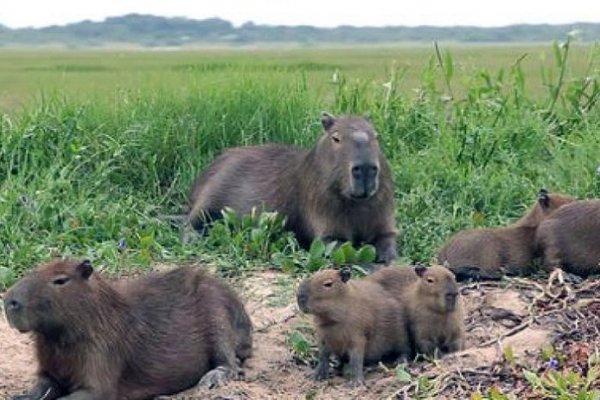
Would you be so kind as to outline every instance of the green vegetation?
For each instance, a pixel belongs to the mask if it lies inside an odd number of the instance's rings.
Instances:
[[[194,176],[226,147],[272,141],[309,146],[320,133],[319,115],[323,108],[334,113],[369,113],[380,133],[382,146],[392,165],[396,185],[397,221],[402,233],[399,245],[402,260],[428,262],[444,239],[459,228],[506,224],[533,202],[540,186],[582,197],[598,197],[600,153],[599,48],[568,45],[545,48],[491,48],[421,49],[342,50],[178,53],[1,53],[0,58],[1,101],[0,150],[0,279],[8,284],[36,262],[58,254],[86,255],[110,270],[147,266],[153,261],[204,260],[234,269],[247,266],[243,260],[246,250],[256,252],[255,263],[276,262],[272,257],[278,253],[302,262],[311,254],[297,252],[290,236],[271,236],[278,225],[267,218],[245,233],[269,238],[267,243],[255,239],[256,249],[240,231],[222,229],[219,234],[231,237],[221,248],[209,239],[182,245],[179,231],[159,216],[182,212]]]

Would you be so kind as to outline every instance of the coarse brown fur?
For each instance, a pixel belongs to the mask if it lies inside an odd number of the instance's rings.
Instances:
[[[482,279],[500,279],[504,274],[513,275],[532,273],[533,263],[538,255],[535,238],[537,228],[541,222],[559,208],[575,200],[569,196],[561,194],[551,194],[541,188],[537,202],[526,214],[512,225],[502,228],[487,228],[469,229],[458,232],[449,239],[437,255],[437,261],[451,269],[459,280],[471,278]]]
[[[411,352],[405,323],[400,304],[393,298],[385,294],[383,288],[368,277],[361,280],[350,280],[350,270],[322,270],[300,284],[297,296],[300,310],[313,315],[320,342],[319,363],[314,377],[319,380],[328,378],[329,358],[333,353],[342,360],[349,359],[353,384],[364,384],[363,364],[378,361],[388,357],[410,356]]]
[[[38,359],[38,382],[27,395],[15,397],[21,399],[101,399],[106,400],[129,399],[149,399],[159,395],[172,394],[194,386],[201,380],[222,379],[236,375],[239,371],[237,358],[243,360],[251,355],[252,325],[243,305],[234,292],[225,285],[199,269],[184,267],[167,272],[151,274],[139,279],[111,284],[95,274],[89,261],[56,260],[38,267],[9,290],[5,299],[6,312],[9,323],[21,332],[32,332]]]
[[[555,267],[560,267],[567,271],[583,277],[593,274],[600,274],[600,199],[577,201],[562,207],[542,222],[537,231],[537,240],[542,253],[543,265],[548,270]]]
[[[276,211],[286,216],[288,229],[294,232],[301,245],[307,248],[316,237],[329,241],[352,242],[356,244],[369,243],[376,246],[378,261],[387,263],[396,257],[396,230],[394,215],[394,192],[391,169],[380,149],[376,133],[372,125],[364,117],[350,116],[335,117],[324,113],[322,120],[324,133],[312,149],[302,149],[274,144],[229,149],[219,157],[197,178],[190,196],[190,209],[185,235],[189,235],[190,226],[203,233],[208,220],[219,218],[222,208],[229,207],[241,214],[250,214],[253,209]]]
[[[435,356],[464,349],[465,333],[463,304],[453,273],[449,270],[440,266],[423,267],[418,265],[414,270],[420,278],[400,293],[396,292],[395,296],[401,296],[405,311],[411,343],[415,350],[419,353],[431,356]]]

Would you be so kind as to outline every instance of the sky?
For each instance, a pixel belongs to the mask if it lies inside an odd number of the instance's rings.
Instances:
[[[370,26],[401,25],[413,26],[418,25],[450,26],[455,25],[500,26],[518,23],[543,23],[600,22],[600,0],[486,0],[341,0],[132,0],[0,0],[0,24],[13,28],[61,25],[86,19],[100,21],[109,16],[116,16],[133,13],[186,17],[196,19],[219,17],[230,21],[237,25],[250,21],[260,24],[307,25],[330,27],[341,25]]]

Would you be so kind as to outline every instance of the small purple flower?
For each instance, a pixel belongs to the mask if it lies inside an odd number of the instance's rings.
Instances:
[[[556,358],[552,357],[552,358],[545,363],[544,362],[544,367],[547,369],[552,369],[557,370],[559,367],[559,362]]]
[[[125,249],[127,246],[126,240],[123,238],[119,240],[117,244],[118,249],[121,251],[125,250]]]

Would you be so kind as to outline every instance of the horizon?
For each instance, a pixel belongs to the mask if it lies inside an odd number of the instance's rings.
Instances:
[[[290,24],[260,23],[250,20],[237,24],[232,21],[222,17],[216,16],[200,18],[176,15],[168,16],[149,13],[135,12],[115,15],[108,15],[100,19],[84,19],[62,23],[39,26],[30,26],[12,27],[4,23],[0,19],[0,26],[13,30],[26,29],[43,29],[53,27],[64,27],[85,22],[102,23],[110,19],[114,19],[138,15],[169,19],[183,19],[193,21],[201,21],[215,19],[223,20],[232,24],[234,28],[239,28],[247,24],[253,24],[259,26],[273,26],[296,27],[307,26],[320,29],[333,29],[342,27],[365,28],[377,28],[398,27],[417,28],[421,27],[442,28],[473,28],[488,29],[501,28],[515,26],[530,26],[541,25],[556,26],[586,24],[600,24],[600,20],[596,21],[585,21],[577,20],[569,22],[558,22],[554,23],[542,22],[518,22],[501,25],[480,25],[458,24],[447,25],[425,24],[410,25],[408,24],[386,25],[363,25],[343,24],[332,26],[323,26],[307,24]]]

